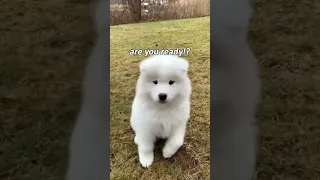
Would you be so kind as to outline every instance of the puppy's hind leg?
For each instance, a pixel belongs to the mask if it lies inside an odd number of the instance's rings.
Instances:
[[[154,157],[154,144],[156,139],[154,136],[145,134],[136,134],[134,141],[138,146],[139,160],[142,166],[146,168],[147,168],[153,163]]]

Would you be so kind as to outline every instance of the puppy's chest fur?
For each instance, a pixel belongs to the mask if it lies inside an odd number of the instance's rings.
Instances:
[[[177,127],[183,125],[187,118],[183,119],[180,113],[176,111],[172,110],[167,110],[169,111],[160,112],[150,113],[149,118],[150,116],[150,129],[154,134],[156,137],[161,138],[168,138]],[[180,114],[180,118],[179,116]]]
[[[169,109],[171,108],[163,109],[159,109],[154,107],[146,106],[142,103],[137,106],[133,109],[131,120],[131,125],[135,132],[136,131],[148,132],[155,136],[159,138],[168,138],[175,131],[177,127],[185,126],[189,118],[189,107],[185,106],[179,108]]]

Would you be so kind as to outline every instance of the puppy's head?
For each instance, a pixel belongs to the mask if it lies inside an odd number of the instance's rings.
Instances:
[[[167,55],[159,55],[155,56],[152,56],[144,60],[140,64],[140,75],[137,86],[137,93],[151,98],[151,100],[157,103],[163,104],[170,103],[178,99],[185,98],[189,98],[191,91],[190,81],[187,74],[189,63],[184,59],[177,56]]]

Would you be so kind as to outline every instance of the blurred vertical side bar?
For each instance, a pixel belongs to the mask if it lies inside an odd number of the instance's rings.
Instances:
[[[110,99],[109,95],[110,73],[110,65],[109,61],[110,57],[110,27],[109,12],[110,8],[109,1],[106,0],[94,1],[93,17],[96,27],[97,38],[95,46],[87,64],[83,86],[81,110],[77,118],[77,121],[73,131],[70,144],[69,165],[66,177],[67,180],[105,180],[109,179],[110,170],[110,151],[110,142],[109,133],[110,127],[109,123],[110,113],[109,103]]]
[[[211,35],[210,33],[211,42],[210,46],[211,50],[211,132],[211,141],[210,145],[211,149],[211,179],[216,180],[250,180],[254,177],[258,139],[258,129],[255,124],[256,123],[255,114],[260,98],[260,82],[258,76],[258,72],[257,61],[249,48],[247,40],[248,26],[251,17],[252,9],[248,0],[211,0]]]

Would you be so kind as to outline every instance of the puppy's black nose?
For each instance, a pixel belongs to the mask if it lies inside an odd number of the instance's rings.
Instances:
[[[165,101],[167,97],[167,95],[163,93],[160,93],[158,96],[161,101]]]

